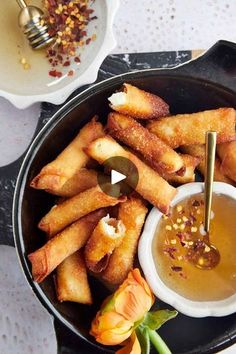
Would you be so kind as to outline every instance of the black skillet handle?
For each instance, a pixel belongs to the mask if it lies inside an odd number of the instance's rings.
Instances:
[[[0,245],[5,245],[14,246],[14,243],[12,229],[12,206],[14,193],[17,177],[19,171],[24,158],[26,151],[17,160],[10,164],[2,167],[0,167],[0,206],[1,204],[0,213]],[[57,110],[59,106],[55,106],[51,105],[50,109],[47,111],[51,113],[46,116],[47,108],[45,111],[41,108],[41,114],[39,118],[38,122],[33,138],[34,138],[45,124],[52,114],[53,110]]]
[[[220,40],[208,50],[204,54],[198,58],[175,69],[178,73],[180,72],[185,75],[192,77],[212,81],[210,82],[216,83],[223,86],[236,92],[236,43]]]
[[[108,351],[99,349],[98,347],[93,347],[92,345],[80,338],[60,322],[59,321],[55,319],[54,321],[54,325],[57,341],[58,346],[57,353],[60,354],[109,354],[114,353],[109,350]]]

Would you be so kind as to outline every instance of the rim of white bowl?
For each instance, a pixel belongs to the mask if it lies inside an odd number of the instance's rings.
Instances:
[[[236,294],[233,295],[225,299],[217,301],[192,301],[182,296],[168,287],[159,277],[154,261],[152,251],[152,243],[155,233],[157,225],[162,215],[162,213],[154,207],[149,214],[145,223],[144,229],[139,242],[138,253],[139,261],[145,277],[153,292],[158,298],[172,306],[180,312],[191,317],[202,317],[213,316],[217,317],[221,316],[225,316],[236,312]],[[189,196],[200,193],[204,191],[204,184],[200,182],[193,182],[177,188],[177,194],[170,205],[172,206]],[[236,188],[226,183],[220,182],[214,182],[213,187],[213,192],[216,193],[228,196],[236,200]]]
[[[114,49],[116,45],[116,41],[114,36],[113,27],[114,19],[120,3],[120,0],[105,0],[107,8],[107,22],[106,22],[104,39],[99,51],[90,66],[80,75],[74,80],[65,86],[53,92],[43,94],[33,95],[22,95],[14,94],[10,92],[0,89],[0,96],[5,98],[17,108],[20,109],[24,109],[28,107],[37,102],[47,102],[58,105],[64,103],[67,98],[77,89],[85,85],[93,83],[97,78],[98,72],[101,65],[104,60],[109,53]]]

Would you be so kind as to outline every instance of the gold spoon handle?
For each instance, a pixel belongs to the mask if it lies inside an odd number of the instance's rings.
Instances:
[[[23,8],[27,7],[27,5],[24,0],[16,0],[19,6],[23,9]]]
[[[213,188],[214,172],[215,161],[216,141],[217,134],[213,131],[208,131],[206,134],[206,156],[205,167],[206,171],[205,176],[205,191],[204,195],[205,199],[204,220],[204,227],[205,231],[207,234],[209,233],[210,225],[211,210],[212,202],[212,192]]]

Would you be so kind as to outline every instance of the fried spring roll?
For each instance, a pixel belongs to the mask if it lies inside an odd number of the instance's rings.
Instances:
[[[36,251],[28,255],[29,260],[32,264],[32,273],[34,280],[39,283],[43,281],[61,262],[69,256],[74,253],[85,245],[88,239],[91,235],[99,220],[106,214],[106,210],[100,209],[80,219],[49,240],[45,245]]]
[[[54,194],[58,194],[60,190],[68,180],[72,178],[76,172],[86,165],[89,160],[88,156],[84,153],[83,148],[87,146],[93,140],[104,135],[102,124],[96,121],[95,117],[87,124],[81,129],[79,133],[74,139],[58,156],[55,160],[44,166],[40,172],[32,181],[30,185],[34,188],[39,189],[47,190]]]
[[[217,132],[217,143],[220,143],[235,140],[235,125],[236,111],[232,108],[219,108],[219,109],[189,114],[180,114],[175,116],[164,118],[158,121],[151,122],[146,126],[151,132],[155,134],[173,148],[176,148],[183,145],[200,144],[205,144],[205,135],[206,131],[212,130]]]
[[[56,287],[57,297],[60,302],[66,301],[70,301],[79,303],[84,304],[92,304],[92,297],[88,281],[86,268],[84,260],[81,251],[77,251],[77,252],[67,258],[58,266],[57,270],[57,274],[55,282]]]
[[[138,119],[155,119],[161,117],[167,116],[169,113],[169,107],[167,103],[161,98],[156,95],[149,93],[129,84],[125,83],[122,87],[120,91],[115,93],[107,99],[110,101],[110,107],[114,110],[120,112],[118,113],[126,114]]]
[[[200,158],[200,162],[197,167],[197,168],[202,175],[205,176],[205,145],[190,145],[186,146],[182,146],[181,149],[184,152],[196,157]],[[220,166],[221,164],[220,160],[216,155],[215,159],[214,176],[214,180],[216,181],[223,182],[231,184],[234,184],[232,180],[222,173],[221,170]]]
[[[102,274],[102,278],[105,282],[108,287],[112,288],[121,284],[126,278],[128,273],[133,267],[134,259],[137,249],[138,242],[145,219],[148,210],[141,199],[132,197],[126,201],[126,202],[119,206],[119,210],[118,217],[124,224],[126,229],[124,238],[121,243],[114,251],[111,256],[107,267]]]
[[[66,197],[66,198],[75,196],[77,194],[84,191],[97,185],[97,172],[94,170],[89,170],[85,168],[82,168],[74,174],[72,178],[71,178],[60,188],[56,190],[48,190],[46,191],[52,194],[56,194],[57,196]]]
[[[96,140],[90,144],[86,150],[89,156],[93,157],[95,159],[100,163],[102,163],[109,158],[117,156],[124,157],[133,162],[137,169],[139,174],[138,183],[136,187],[136,191],[145,199],[158,208],[164,213],[168,213],[170,203],[176,193],[176,189],[171,186],[155,171],[150,167],[140,160],[137,156],[121,147],[114,139],[109,136],[105,136]],[[117,166],[117,170],[122,173],[122,166]]]
[[[184,173],[184,164],[183,160],[181,156],[155,135],[151,133],[145,128],[131,117],[125,116],[118,113],[110,113],[108,117],[108,121],[107,125],[109,133],[115,138],[119,140],[132,148],[138,152],[142,154],[146,161],[159,173],[173,173],[180,170]]]
[[[229,143],[219,144],[217,147],[217,152],[221,159],[221,172],[223,173],[236,182],[236,141],[234,141]]]
[[[91,212],[101,208],[109,206],[113,206],[127,199],[125,197],[117,198],[112,197],[102,191],[98,185],[85,191],[73,197],[68,199],[62,203],[58,205],[53,206],[49,212],[42,218],[38,226],[41,230],[46,232],[50,237],[56,234],[72,223]]]
[[[178,174],[165,174],[161,176],[166,179],[169,182],[175,184],[183,184],[193,182],[195,181],[195,170],[196,166],[201,162],[200,158],[191,156],[192,155],[185,154],[181,154],[181,156],[184,162],[186,168],[183,176],[179,176]]]
[[[114,218],[110,218],[108,213],[108,215],[102,218],[98,223],[93,232],[91,236],[88,240],[85,249],[85,259],[87,267],[92,271],[98,273],[105,269],[107,265],[110,256],[116,247],[120,245],[125,234],[125,227],[122,221]]]

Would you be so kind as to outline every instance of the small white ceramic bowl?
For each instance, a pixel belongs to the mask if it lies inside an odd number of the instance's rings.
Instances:
[[[38,51],[32,52],[26,40],[18,27],[17,18],[19,11],[19,7],[15,1],[10,2],[6,2],[0,16],[0,22],[4,22],[4,39],[0,51],[0,65],[2,69],[0,73],[0,96],[4,97],[18,108],[22,109],[31,105],[36,102],[49,102],[55,104],[62,104],[74,90],[84,85],[93,83],[96,80],[99,68],[105,58],[116,46],[116,42],[113,33],[113,24],[115,15],[119,5],[119,0],[97,0],[90,5],[98,19],[89,22],[87,30],[89,36],[95,33],[97,37],[96,40],[91,42],[78,51],[81,58],[81,62],[78,66],[75,62],[69,69],[75,69],[74,76],[68,76],[66,72],[60,79],[50,77],[48,73],[50,68],[44,52]],[[25,57],[31,66],[31,70],[24,70],[20,62],[20,57]],[[42,6],[41,1],[36,0],[35,5]]]
[[[158,298],[176,308],[179,312],[192,317],[225,316],[236,312],[236,294],[223,300],[215,301],[192,301],[180,295],[165,285],[158,275],[154,261],[152,251],[152,242],[155,235],[156,229],[162,215],[162,213],[154,207],[149,214],[145,224],[144,230],[140,239],[138,251],[139,261],[145,276],[153,292]],[[186,198],[195,194],[202,193],[204,190],[204,184],[196,182],[194,183],[190,183],[177,188],[178,192],[170,205],[173,206]],[[214,182],[213,189],[214,193],[226,195],[236,200],[236,188],[228,184],[219,182]]]

